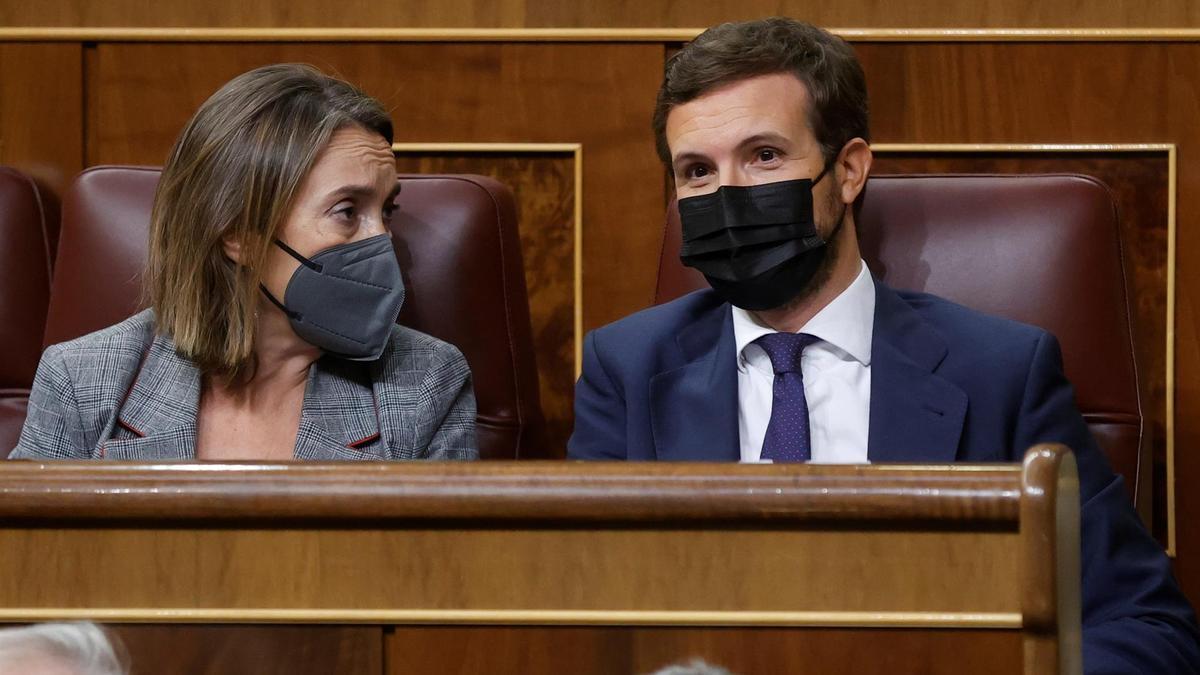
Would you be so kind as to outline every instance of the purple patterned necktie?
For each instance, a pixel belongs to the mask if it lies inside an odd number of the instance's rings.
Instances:
[[[774,371],[773,396],[771,414],[761,453],[761,459],[776,462],[807,462],[811,457],[809,419],[801,366],[801,355],[806,347],[819,339],[807,334],[774,333],[759,338],[753,342],[762,347],[769,357]]]

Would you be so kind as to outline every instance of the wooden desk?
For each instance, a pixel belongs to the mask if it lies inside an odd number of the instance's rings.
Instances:
[[[157,624],[119,629],[148,672],[237,672],[235,664],[261,660],[244,672],[359,672],[644,673],[673,661],[701,655],[738,673],[797,672],[1079,672],[1078,490],[1073,457],[1060,446],[1037,446],[1022,465],[851,466],[576,463],[554,462],[447,464],[231,464],[9,463],[0,465],[0,620],[14,622],[85,618],[107,622]]]

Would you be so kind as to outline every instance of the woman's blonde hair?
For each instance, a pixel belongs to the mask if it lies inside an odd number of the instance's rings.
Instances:
[[[346,126],[360,126],[393,142],[391,118],[381,104],[350,84],[301,63],[263,66],[234,78],[211,96],[188,122],[173,147],[158,184],[151,216],[148,261],[144,284],[146,303],[155,310],[158,331],[173,338],[179,353],[194,362],[205,374],[216,374],[237,382],[253,376],[253,353],[262,265],[303,180],[333,132]],[[241,254],[237,264],[225,255],[223,241],[227,236],[239,243]]]

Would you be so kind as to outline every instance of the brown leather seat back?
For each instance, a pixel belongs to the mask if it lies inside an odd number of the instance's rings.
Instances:
[[[28,394],[40,357],[51,279],[51,265],[56,225],[49,218],[38,188],[30,178],[12,168],[0,166],[0,320],[4,327],[0,332],[0,350],[3,354],[0,364],[0,459],[6,457],[18,440],[25,415]]]
[[[408,293],[399,322],[459,346],[472,368],[478,408],[478,437],[482,456],[495,459],[538,456],[541,415],[526,292],[516,218],[511,193],[505,186],[486,177],[463,175],[416,175],[399,177],[402,186],[392,230]],[[46,344],[64,341],[115,323],[138,311],[141,273],[145,262],[149,216],[159,169],[140,167],[96,167],[80,175],[65,198],[62,239],[57,265],[64,272],[55,278],[46,333]]]
[[[1149,470],[1141,442],[1143,427],[1117,213],[1110,190],[1094,178],[1074,175],[878,175],[869,179],[858,222],[862,255],[876,276],[892,287],[929,292],[985,312],[1040,326],[1057,336],[1063,349],[1066,372],[1076,389],[1077,402],[1102,449],[1132,487],[1138,486],[1139,470]],[[679,228],[677,211],[670,211],[658,278],[657,303],[706,286],[702,276],[678,263]]]

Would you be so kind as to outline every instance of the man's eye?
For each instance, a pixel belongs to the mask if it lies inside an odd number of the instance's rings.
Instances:
[[[770,162],[776,160],[778,156],[777,150],[769,149],[763,149],[758,151],[758,160],[762,162]]]
[[[392,203],[388,203],[382,210],[382,215],[384,222],[390,222],[398,208],[396,204]]]
[[[694,165],[685,170],[685,176],[690,179],[696,179],[705,177],[709,175],[707,167],[700,165]]]

